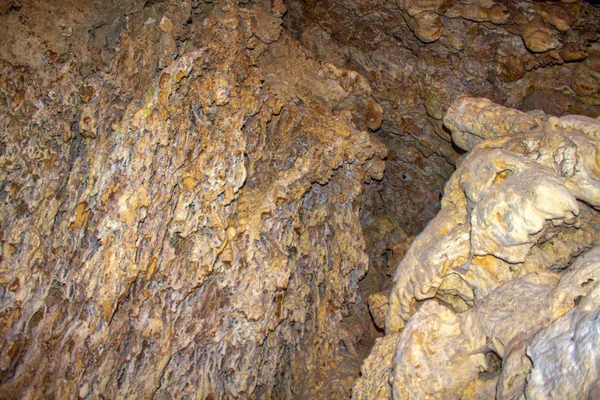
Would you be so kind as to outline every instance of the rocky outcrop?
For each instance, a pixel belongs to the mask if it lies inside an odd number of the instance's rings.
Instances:
[[[409,396],[507,398],[594,393],[597,371],[591,368],[598,334],[594,330],[598,234],[598,116],[600,112],[600,10],[587,2],[407,1],[57,0],[0,2],[0,254],[0,398],[328,398]],[[560,376],[563,368],[580,374]],[[452,105],[463,93],[472,96]]]
[[[384,380],[391,385],[386,390],[396,398],[518,398],[590,398],[598,378],[596,363],[597,321],[599,309],[596,301],[600,274],[600,180],[598,156],[600,149],[600,121],[579,116],[552,117],[540,112],[525,113],[494,104],[486,99],[464,97],[455,103],[445,117],[445,124],[451,131],[456,144],[469,152],[446,185],[441,211],[417,238],[397,268],[385,323],[386,336],[374,349],[364,365],[379,365],[377,374],[367,374],[356,383],[355,398],[370,398],[369,393]]]
[[[313,2],[291,0],[285,19],[288,27],[314,56],[362,73],[373,88],[373,96],[383,108],[383,124],[375,133],[390,149],[383,182],[368,185],[362,221],[375,277],[366,277],[372,282],[366,285],[376,291],[390,290],[389,279],[412,240],[438,212],[442,188],[456,166],[458,156],[442,120],[454,100],[461,95],[488,98],[496,103],[526,111],[540,109],[551,115],[581,114],[593,117],[600,115],[600,46],[600,9],[582,1],[540,2],[457,1],[453,0],[412,1],[408,0],[381,1],[367,0],[344,2],[326,0]]]
[[[345,360],[346,376],[357,376],[362,355],[358,343],[370,320],[365,301],[357,294],[358,282],[369,267],[358,214],[364,183],[382,176],[387,148],[362,128],[376,126],[379,111],[360,75],[313,59],[281,26],[284,3],[180,2],[74,2],[43,1],[39,4],[15,2],[3,12],[2,55],[2,135],[0,145],[1,306],[0,389],[3,398],[115,398],[135,396],[142,398],[236,398],[243,397],[282,398],[324,386],[323,374]],[[44,13],[57,16],[51,22]]]

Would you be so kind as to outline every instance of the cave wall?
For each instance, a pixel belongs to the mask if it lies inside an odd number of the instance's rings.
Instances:
[[[379,272],[368,286],[389,289],[387,282],[413,239],[438,212],[443,186],[456,167],[461,150],[453,145],[449,131],[442,121],[451,103],[460,95],[484,97],[504,105],[525,110],[539,109],[553,115],[581,114],[593,117],[600,115],[600,46],[600,10],[589,3],[579,1],[539,2],[435,0],[426,2],[405,0],[384,1],[366,0],[349,2],[292,0],[285,18],[286,26],[315,57],[360,72],[371,84],[374,98],[384,111],[382,127],[375,133],[390,149],[383,181],[369,185],[366,190],[367,207],[361,217],[373,267]]]
[[[466,94],[530,112],[538,127],[545,127],[550,114],[600,116],[600,9],[586,2],[400,1],[249,1],[151,0],[139,1],[11,0],[0,3],[0,269],[0,391],[2,398],[243,398],[348,398],[353,389],[356,398],[405,394],[400,383],[411,358],[398,353],[397,344],[429,330],[429,317],[449,324],[448,336],[435,337],[439,348],[450,338],[464,353],[475,352],[462,366],[469,371],[451,393],[490,395],[499,382],[498,347],[486,348],[485,328],[466,338],[457,332],[477,320],[478,302],[513,281],[534,285],[537,295],[560,296],[560,283],[579,257],[598,243],[596,206],[575,193],[579,214],[545,236],[541,248],[556,252],[515,269],[512,259],[493,262],[472,250],[467,222],[475,207],[462,194],[455,169],[468,170],[474,147],[484,136],[498,148],[513,152],[518,139],[506,150],[492,138],[533,133],[460,125],[460,115],[476,118],[478,113],[467,107],[450,119],[456,99]],[[568,330],[569,321],[585,325],[593,315],[595,294],[588,286],[582,306],[565,317],[564,296],[552,304],[563,307],[546,320],[559,321],[546,332]],[[443,228],[458,234],[448,243],[429,231],[414,239],[436,215],[452,214]],[[482,100],[497,116],[488,126],[509,126],[517,110],[498,109]],[[443,264],[419,257],[432,253],[431,244],[451,251]],[[535,339],[532,357],[548,357],[542,339]],[[522,352],[510,360],[526,371]],[[563,125],[588,137],[595,130]],[[472,380],[475,365],[490,375]],[[470,263],[474,267],[463,273],[445,273]],[[534,372],[540,389],[548,374]],[[431,362],[448,365],[445,352]],[[529,273],[544,275],[531,284]],[[427,387],[413,382],[415,393]]]
[[[355,73],[315,59],[280,26],[285,3],[147,1],[114,3],[46,1],[38,3],[14,2],[2,10],[2,121],[0,195],[2,317],[0,391],[5,398],[113,398],[133,396],[141,398],[288,397],[323,385],[322,372],[342,358],[355,376],[360,364],[358,345],[370,320],[365,301],[357,293],[358,282],[369,266],[358,215],[364,183],[382,175],[387,148],[364,130],[364,117],[351,104],[371,101],[369,85]]]
[[[508,399],[594,398],[600,377],[597,366],[600,333],[598,329],[600,276],[600,119],[570,115],[558,118],[539,111],[526,113],[492,103],[489,99],[462,97],[451,106],[444,119],[456,145],[468,152],[446,185],[441,210],[416,239],[397,268],[385,318],[385,337],[378,340],[362,368],[363,374],[352,391],[355,399],[381,398]]]

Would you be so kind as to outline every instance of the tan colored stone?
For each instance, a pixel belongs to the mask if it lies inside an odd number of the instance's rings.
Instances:
[[[170,33],[173,31],[174,27],[172,22],[167,16],[163,16],[159,24],[160,29],[165,33]]]
[[[417,38],[424,43],[429,43],[433,42],[437,40],[441,37],[443,30],[443,26],[441,23],[439,15],[432,13],[425,13],[423,14],[419,14],[416,18],[416,25],[414,28],[414,32]]]
[[[388,399],[392,397],[392,387],[391,383],[392,365],[392,361],[398,342],[398,334],[393,334],[377,339],[372,349],[370,354],[363,363],[361,369],[361,377],[355,383],[352,393],[352,399],[358,400],[377,399]]]
[[[447,184],[441,211],[416,240],[398,266],[385,324],[386,334],[392,337],[400,335],[394,360],[383,367],[393,371],[394,379],[392,384],[395,396],[404,397],[461,398],[490,392],[492,384],[480,382],[479,369],[501,370],[495,383],[498,393],[511,398],[522,396],[532,363],[527,361],[526,351],[529,341],[539,331],[565,315],[577,303],[576,298],[588,295],[594,286],[582,282],[596,282],[599,269],[595,259],[596,249],[572,262],[581,252],[576,249],[598,246],[598,212],[578,200],[594,206],[600,197],[591,187],[598,188],[597,176],[586,172],[597,167],[594,150],[598,143],[598,120],[579,116],[551,117],[538,114],[534,117],[493,105],[486,99],[461,98],[444,118],[455,137],[471,150]],[[590,390],[588,383],[565,388],[566,397],[575,397]],[[492,353],[499,358],[499,368],[487,363],[494,357],[478,361],[471,356]],[[544,361],[542,374],[558,374],[547,367],[552,362]],[[585,381],[591,382],[596,375],[592,374]]]
[[[368,299],[369,309],[372,316],[375,324],[378,328],[383,329],[385,321],[385,316],[387,311],[389,294],[388,292],[381,292],[370,295]]]
[[[281,28],[282,4],[277,5],[279,16],[270,13],[271,2],[254,3],[249,7],[221,2],[193,13],[190,2],[149,2],[145,8],[128,3],[62,2],[26,3],[20,11],[36,20],[36,30],[14,30],[14,37],[31,38],[45,30],[49,46],[61,47],[64,40],[72,40],[69,61],[61,62],[62,47],[51,65],[23,53],[19,61],[28,67],[16,72],[3,55],[0,118],[11,134],[2,136],[0,156],[2,188],[0,219],[2,230],[0,267],[3,319],[0,352],[0,391],[16,398],[129,397],[282,398],[305,389],[326,394],[331,370],[347,397],[360,368],[359,343],[371,337],[367,327],[372,324],[366,300],[358,295],[359,281],[369,267],[358,213],[365,183],[382,176],[387,148],[366,130],[381,124],[381,110],[371,98],[369,84],[358,84],[347,92],[349,70],[321,64]],[[43,15],[69,15],[76,22],[72,39],[65,39],[61,26],[44,23]],[[59,113],[68,143],[53,135]],[[248,52],[248,39],[259,38],[261,54]],[[17,73],[16,86],[5,96],[6,79]],[[338,108],[350,96],[353,112]],[[71,125],[87,138],[71,137]],[[0,20],[10,22],[14,15],[1,15]],[[362,120],[355,127],[352,113]]]
[[[542,53],[559,47],[560,43],[557,39],[553,38],[550,29],[543,25],[534,23],[526,25],[523,31],[522,37],[527,49],[535,53]]]

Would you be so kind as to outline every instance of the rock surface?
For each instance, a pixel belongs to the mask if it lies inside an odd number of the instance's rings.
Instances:
[[[597,362],[598,314],[597,290],[600,277],[600,168],[600,121],[591,118],[576,116],[553,117],[540,112],[527,114],[491,103],[488,99],[463,97],[450,107],[444,121],[457,145],[469,151],[445,187],[441,211],[417,238],[397,268],[385,323],[386,339],[380,341],[396,346],[376,346],[367,360],[377,365],[378,374],[365,374],[355,385],[354,398],[371,398],[366,394],[380,383],[380,376],[390,375],[389,387],[377,390],[391,392],[394,398],[523,398],[590,398],[597,388],[598,374]]]
[[[0,0],[0,270],[0,398],[286,398],[493,397],[546,396],[558,386],[567,393],[594,393],[597,369],[581,369],[580,378],[558,376],[558,367],[575,369],[598,361],[587,349],[597,345],[595,292],[599,219],[598,117],[600,113],[600,9],[586,2],[411,1],[185,0]],[[561,337],[548,349],[546,337]],[[423,234],[414,238],[437,213]]]
[[[488,98],[496,103],[525,111],[538,109],[552,115],[582,114],[592,117],[600,116],[600,8],[583,1],[555,2],[531,1],[505,2],[486,0],[439,0],[423,1],[409,0],[309,1],[289,0],[289,10],[284,19],[288,28],[315,57],[357,71],[367,79],[373,90],[373,97],[383,108],[383,124],[375,133],[390,149],[383,181],[367,185],[361,220],[370,257],[371,267],[364,286],[371,292],[384,292],[390,289],[390,278],[412,240],[438,212],[443,185],[454,170],[459,156],[442,121],[452,102],[461,95]]]
[[[369,267],[359,219],[363,183],[382,176],[387,148],[360,127],[375,124],[362,113],[364,103],[378,110],[368,88],[355,73],[315,60],[280,27],[283,4],[267,2],[240,5],[230,2],[131,2],[104,8],[109,3],[44,1],[39,4],[16,3],[3,13],[2,74],[2,138],[0,149],[1,302],[0,389],[3,398],[189,398],[285,398],[326,385],[325,373],[341,362],[349,372],[342,375],[348,392],[360,365],[362,328],[371,325],[366,302],[357,294],[358,282]],[[42,16],[45,12],[58,17],[53,22]]]

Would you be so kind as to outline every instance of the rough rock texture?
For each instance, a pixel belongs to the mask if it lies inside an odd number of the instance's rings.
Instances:
[[[595,355],[586,352],[598,337],[589,332],[570,349],[560,341],[549,351],[535,333],[546,326],[547,336],[589,331],[596,308],[590,297],[595,272],[573,260],[598,244],[598,122],[590,118],[600,116],[600,9],[583,1],[539,2],[364,0],[355,1],[111,0],[0,0],[0,241],[0,398],[349,398],[355,379],[354,397],[499,397],[539,396],[561,383],[561,390],[594,393],[595,368],[563,385],[547,358],[564,353],[593,364]],[[414,238],[439,211],[442,188],[458,164],[460,169],[446,185],[441,212],[422,235]],[[462,93],[491,99],[467,99],[450,106]],[[564,365],[581,365],[565,356]]]
[[[385,324],[387,347],[376,345],[366,363],[378,364],[377,373],[365,374],[355,385],[354,398],[370,398],[368,393],[391,391],[393,398],[492,398],[512,399],[521,398],[591,398],[597,389],[598,292],[600,273],[600,121],[582,116],[552,117],[540,111],[528,114],[491,103],[488,99],[464,97],[451,106],[444,120],[457,145],[469,151],[445,187],[441,211],[416,239],[397,269]],[[390,376],[388,388],[381,388],[381,377]]]
[[[305,1],[289,0],[289,11],[285,17],[286,25],[314,56],[363,74],[373,88],[373,98],[383,107],[383,122],[376,134],[390,149],[383,182],[368,185],[364,210],[361,217],[372,267],[364,287],[374,292],[389,290],[389,279],[412,240],[437,213],[443,185],[453,171],[458,156],[442,120],[452,102],[461,94],[490,98],[497,103],[524,110],[540,109],[552,115],[579,114],[596,117],[600,114],[600,9],[582,1],[544,2],[537,1],[449,0],[418,1],[414,0]]]
[[[374,124],[359,112],[363,104],[374,104],[362,76],[313,59],[280,25],[285,5],[279,2],[252,3],[180,1],[110,2],[50,1],[13,3],[2,10],[1,74],[0,211],[1,242],[0,277],[0,392],[3,398],[190,398],[288,398],[324,385],[324,373],[344,361],[347,394],[364,356],[358,342],[371,323],[365,301],[357,294],[358,282],[369,267],[358,214],[364,182],[382,176],[386,147],[360,127]]]
[[[598,393],[598,385],[600,381],[600,361],[598,351],[600,344],[600,285],[596,282],[600,274],[596,273],[593,286],[588,295],[581,299],[579,305],[564,316],[537,334],[528,349],[527,353],[533,365],[527,384],[526,395],[531,398],[569,398],[575,393],[584,398],[593,399]],[[588,257],[593,259],[587,261],[591,264],[595,263],[596,272],[600,261],[600,249],[596,248]],[[571,371],[567,375],[564,371]]]

